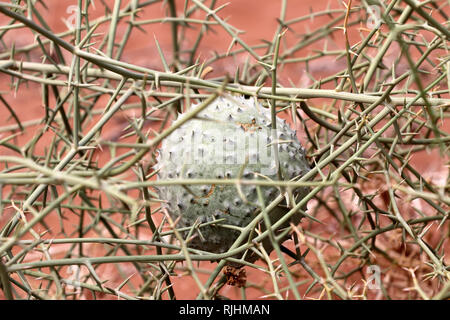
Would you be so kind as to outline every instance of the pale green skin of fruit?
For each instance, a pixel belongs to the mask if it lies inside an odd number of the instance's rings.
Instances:
[[[276,168],[274,146],[272,136],[270,111],[251,98],[225,96],[217,99],[198,115],[198,119],[192,119],[176,130],[163,141],[155,168],[158,172],[158,178],[163,180],[178,179],[208,179],[237,178],[244,165],[243,161],[233,162],[235,156],[248,156],[242,179],[266,179],[279,180],[275,170],[267,170],[269,166],[266,158],[261,162],[258,150],[269,148],[272,164]],[[225,218],[224,222],[201,227],[193,235],[187,243],[189,247],[215,253],[225,253],[239,236],[239,231],[224,227],[222,225],[247,226],[259,211],[256,186],[241,186],[247,202],[242,199],[235,185],[188,185],[194,196],[180,185],[158,187],[159,198],[166,201],[163,205],[174,221],[179,218],[177,227],[188,227],[197,224]],[[302,176],[310,170],[305,157],[305,152],[295,134],[283,120],[277,118],[277,128],[278,140],[287,141],[278,145],[279,166],[284,180]],[[261,187],[266,206],[279,195],[280,191],[275,187]],[[254,144],[233,142],[235,137],[251,139],[256,133],[263,143],[256,149]],[[272,222],[276,221],[289,209],[278,207],[270,213]],[[294,190],[296,203],[308,193],[308,189],[302,187]],[[216,150],[224,145],[229,151],[218,157]],[[190,159],[192,152],[206,157],[201,161]],[[300,220],[301,214],[295,214],[290,220],[296,225]],[[256,260],[257,256],[250,254],[246,260]],[[255,176],[255,172],[264,174],[266,178]],[[265,243],[266,251],[273,249]],[[217,136],[216,132],[224,132],[223,136]]]

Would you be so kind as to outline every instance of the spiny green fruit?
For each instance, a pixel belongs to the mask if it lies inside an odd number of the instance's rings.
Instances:
[[[294,131],[282,120],[277,118],[276,131],[272,130],[270,110],[265,108],[254,99],[227,95],[217,99],[197,115],[197,117],[186,122],[163,141],[157,160],[158,179],[164,180],[191,179],[243,179],[278,180],[278,167],[284,180],[288,180],[302,176],[310,170],[305,157],[305,151],[298,140]],[[241,185],[241,193],[235,185],[191,185],[184,187],[180,185],[160,186],[158,190],[160,198],[165,201],[162,205],[174,220],[179,218],[177,228],[187,227],[220,219],[225,221],[204,226],[196,229],[187,243],[188,247],[216,253],[222,253],[227,251],[239,235],[239,231],[225,226],[230,225],[241,227],[246,227],[261,210],[258,202],[257,187],[253,185]],[[280,194],[279,188],[265,185],[261,189],[266,206]],[[289,210],[285,207],[280,206],[270,212],[271,222],[275,222]],[[302,187],[292,191],[297,203],[308,192],[307,188]],[[259,257],[249,252],[245,260],[254,261]],[[297,225],[300,220],[300,214],[295,214],[291,221]],[[268,240],[262,243],[269,253],[272,248]],[[279,166],[276,160],[276,149],[277,147]]]

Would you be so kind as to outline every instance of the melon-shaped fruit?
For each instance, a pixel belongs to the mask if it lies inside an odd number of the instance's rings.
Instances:
[[[168,138],[164,139],[160,149],[155,168],[158,172],[158,180],[207,180],[240,179],[248,182],[240,185],[240,191],[235,184],[222,184],[218,183],[204,184],[168,185],[158,187],[158,192],[163,206],[177,223],[176,228],[201,226],[181,233],[184,237],[190,235],[186,246],[214,253],[222,253],[227,251],[241,232],[228,226],[246,227],[261,210],[257,194],[257,186],[247,183],[253,179],[265,181],[275,181],[279,180],[278,167],[284,180],[289,180],[300,177],[310,170],[305,157],[305,151],[298,140],[296,134],[284,121],[277,117],[276,131],[272,129],[270,109],[265,108],[254,99],[227,95],[216,99],[207,107],[172,133]],[[266,206],[282,192],[277,186],[260,186]],[[289,210],[285,200],[270,213],[271,222],[275,222]],[[296,203],[307,194],[309,188],[300,187],[292,191]],[[255,261],[259,256],[248,250],[246,260]],[[300,221],[301,214],[297,213],[290,220],[296,224]],[[272,248],[269,240],[262,242],[266,250],[270,252]],[[211,224],[203,224],[219,220]],[[264,228],[264,221],[260,227]]]

